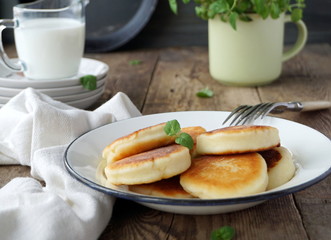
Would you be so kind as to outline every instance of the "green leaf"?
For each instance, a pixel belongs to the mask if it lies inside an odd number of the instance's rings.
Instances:
[[[260,14],[260,16],[264,19],[265,19],[269,16],[270,12],[270,9],[268,8],[264,8],[264,9]]]
[[[249,11],[247,12],[251,11],[252,6],[250,1],[240,1],[237,3],[236,10],[237,8],[238,12],[243,13]]]
[[[189,134],[182,132],[175,140],[176,143],[181,145],[190,149],[192,149],[194,145],[194,142],[192,138]]]
[[[178,14],[178,9],[177,0],[168,0],[171,11],[175,14]]]
[[[289,4],[289,0],[278,0],[278,2],[280,9],[285,10]]]
[[[305,7],[305,0],[182,0],[183,3],[194,2],[195,6],[195,14],[200,18],[204,20],[213,19],[217,16],[221,21],[229,23],[232,27],[232,28],[236,29],[236,24],[238,20],[245,21],[250,21],[248,14],[256,14],[262,18],[265,19],[271,16],[274,19],[278,19],[281,13],[289,12],[291,13],[292,21],[297,21],[302,19],[303,11]],[[173,12],[177,14],[177,0],[168,0],[170,7]]]
[[[209,7],[208,16],[211,18],[215,18],[213,17],[217,14],[223,13],[229,10],[230,8],[228,2],[224,0],[217,0],[209,5]]]
[[[302,11],[302,9],[299,9],[297,8],[293,10],[291,14],[291,19],[293,22],[300,21],[298,20],[302,19],[302,14],[303,16]]]
[[[252,20],[248,15],[242,14],[238,16],[240,17],[238,18],[242,21],[247,22],[253,21]]]
[[[236,29],[236,22],[238,17],[238,13],[234,12],[232,12],[229,17],[229,20],[230,24],[235,31]]]
[[[213,96],[214,95],[213,91],[208,88],[203,88],[205,89],[202,89],[196,93],[196,96],[203,98],[209,98]]]
[[[180,129],[180,125],[178,121],[176,120],[172,120],[167,122],[165,127],[164,128],[165,133],[169,136],[176,136],[178,132],[179,134],[181,127]]]
[[[142,63],[142,61],[140,60],[134,59],[136,60],[131,60],[130,59],[129,64],[133,66],[135,65],[138,65]]]
[[[176,143],[188,148],[191,149],[193,148],[194,142],[192,138],[189,134],[182,132],[181,133],[181,128],[179,122],[176,120],[172,120],[167,122],[164,128],[164,132],[169,136],[174,136],[176,137],[175,140]]]
[[[208,12],[206,8],[198,6],[195,7],[195,12],[197,16],[201,18],[201,19],[208,20]]]
[[[264,0],[254,0],[252,1],[254,6],[255,11],[259,14],[259,13],[263,12],[264,5],[262,4],[264,4]]]
[[[233,227],[229,226],[224,226],[218,229],[213,231],[211,235],[211,240],[229,240],[233,239],[234,235],[235,235],[235,231]]]
[[[97,80],[96,76],[92,75],[86,75],[80,78],[80,83],[82,84],[83,88],[90,90],[95,90],[97,87]]]
[[[272,2],[271,6],[270,7],[270,14],[273,19],[275,19],[279,18],[281,12],[280,9],[279,4],[278,6],[277,2]]]

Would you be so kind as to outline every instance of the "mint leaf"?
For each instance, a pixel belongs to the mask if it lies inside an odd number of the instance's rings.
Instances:
[[[214,2],[209,5],[208,17],[210,18],[214,18],[215,15],[221,13],[223,13],[229,10],[230,8],[228,2],[224,0],[220,0],[215,2]]]
[[[82,84],[83,88],[90,90],[95,90],[97,87],[97,80],[96,76],[92,75],[86,75],[80,78],[80,83]]]
[[[202,19],[206,20],[210,19],[214,19],[216,16],[225,22],[229,22],[233,29],[236,29],[236,24],[238,20],[242,20],[247,22],[251,20],[248,16],[248,14],[256,14],[264,19],[268,18],[269,16],[275,19],[279,18],[280,14],[283,13],[290,12],[292,17],[292,21],[297,21],[302,19],[303,11],[305,7],[305,0],[193,0],[195,1],[187,0],[180,1],[185,4],[189,2],[194,2],[195,6],[195,11],[196,15]],[[171,11],[177,14],[178,12],[178,0],[168,0]]]
[[[280,15],[281,11],[279,7],[278,3],[274,2],[272,2],[270,8],[271,6],[270,13],[270,14],[273,19],[277,19]]]
[[[208,88],[203,88],[205,89],[202,89],[196,93],[196,96],[203,98],[209,98],[213,96],[214,95],[213,91]]]
[[[182,132],[181,133],[181,128],[179,122],[176,120],[172,120],[167,122],[164,128],[164,132],[169,136],[174,136],[176,137],[175,140],[176,143],[188,148],[191,149],[193,148],[194,142],[192,138],[189,134]]]
[[[143,62],[140,60],[136,60],[138,59],[129,61],[129,64],[132,65],[132,66],[141,64]]]
[[[192,149],[194,144],[194,142],[192,138],[189,134],[182,132],[175,140],[176,143],[188,148],[188,149]]]
[[[233,29],[236,30],[236,22],[238,17],[238,13],[234,12],[232,12],[229,17],[229,22]]]
[[[168,0],[171,11],[175,14],[179,13],[178,12],[177,0]]]
[[[291,14],[291,20],[294,22],[296,22],[300,20],[301,18],[302,20],[302,14],[303,16],[302,12],[302,9],[294,9]]]
[[[235,235],[235,231],[233,227],[229,226],[224,226],[218,229],[213,231],[211,235],[211,240],[229,240],[233,239],[234,235]]]
[[[169,136],[175,136],[179,133],[181,128],[180,129],[180,125],[178,121],[176,120],[172,120],[167,122],[165,127],[164,128],[165,133]]]

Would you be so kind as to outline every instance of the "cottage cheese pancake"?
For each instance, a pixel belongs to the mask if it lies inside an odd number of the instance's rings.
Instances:
[[[245,153],[247,154],[242,154],[218,156],[204,156],[193,159],[191,167],[180,176],[180,184],[183,186],[184,190],[197,197],[204,199],[226,198],[239,197],[253,194],[265,191],[268,183],[267,164],[260,154],[256,153]]]
[[[278,131],[276,128],[268,126],[248,126],[245,125],[241,126],[228,127],[219,129],[202,134],[197,137],[197,152],[202,155],[214,155],[233,154],[238,153],[253,152],[267,150],[276,147],[280,145],[280,141]]]
[[[294,176],[295,170],[295,166],[292,158],[292,154],[284,147],[278,147],[273,149],[261,152],[260,153],[265,160],[267,164],[268,170],[269,182],[267,188],[267,190],[275,188],[282,185],[287,182]]]
[[[189,168],[191,163],[191,157],[188,148],[175,144],[173,144],[168,146],[162,147],[148,151],[125,158],[109,164],[105,169],[105,173],[107,180],[112,184],[123,184],[127,185],[149,183],[172,177],[183,172]]]
[[[157,125],[138,130],[126,136],[119,138],[109,145],[104,149],[102,155],[107,161],[107,163],[111,163],[124,158],[156,148],[174,143],[175,137],[168,136],[164,131],[164,126],[165,128],[166,123],[162,123]]]
[[[193,148],[190,151],[192,157],[196,157],[197,156],[196,145],[196,138],[203,133],[207,132],[206,131],[203,127],[199,126],[192,126],[194,127],[190,127],[182,128],[181,131],[186,133],[190,135],[192,138],[194,142]]]
[[[129,186],[129,190],[138,193],[148,195],[161,197],[178,198],[193,198],[193,196],[185,191],[182,187],[179,182],[179,177],[177,174],[177,176],[159,181],[147,184],[131,185]]]

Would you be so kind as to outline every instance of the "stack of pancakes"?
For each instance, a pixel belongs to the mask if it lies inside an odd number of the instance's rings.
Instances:
[[[192,150],[175,143],[175,137],[169,136],[164,132],[165,122],[157,125],[142,129],[116,140],[105,148],[103,152],[103,158],[105,162],[97,174],[98,179],[103,179],[103,185],[125,185],[130,190],[138,193],[163,197],[184,198],[190,198],[194,197],[203,199],[240,197],[262,192],[279,186],[287,182],[293,177],[295,169],[291,154],[286,148],[280,146],[279,132],[276,128],[268,126],[244,126],[228,127],[208,132],[200,126],[184,128],[180,130],[191,135],[195,143]]]

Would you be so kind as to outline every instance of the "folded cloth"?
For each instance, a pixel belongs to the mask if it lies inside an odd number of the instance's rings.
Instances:
[[[72,178],[65,169],[63,162],[64,151],[69,143],[80,135],[92,129],[111,122],[141,115],[137,109],[126,95],[122,93],[118,93],[110,100],[94,111],[87,111],[75,108],[55,100],[31,88],[27,88],[13,98],[4,106],[0,110],[0,164],[18,164],[30,166],[32,178],[15,178],[0,189],[0,227],[1,239],[89,239],[97,239],[107,224],[111,216],[114,198],[89,188]],[[45,182],[44,187],[38,180]]]

